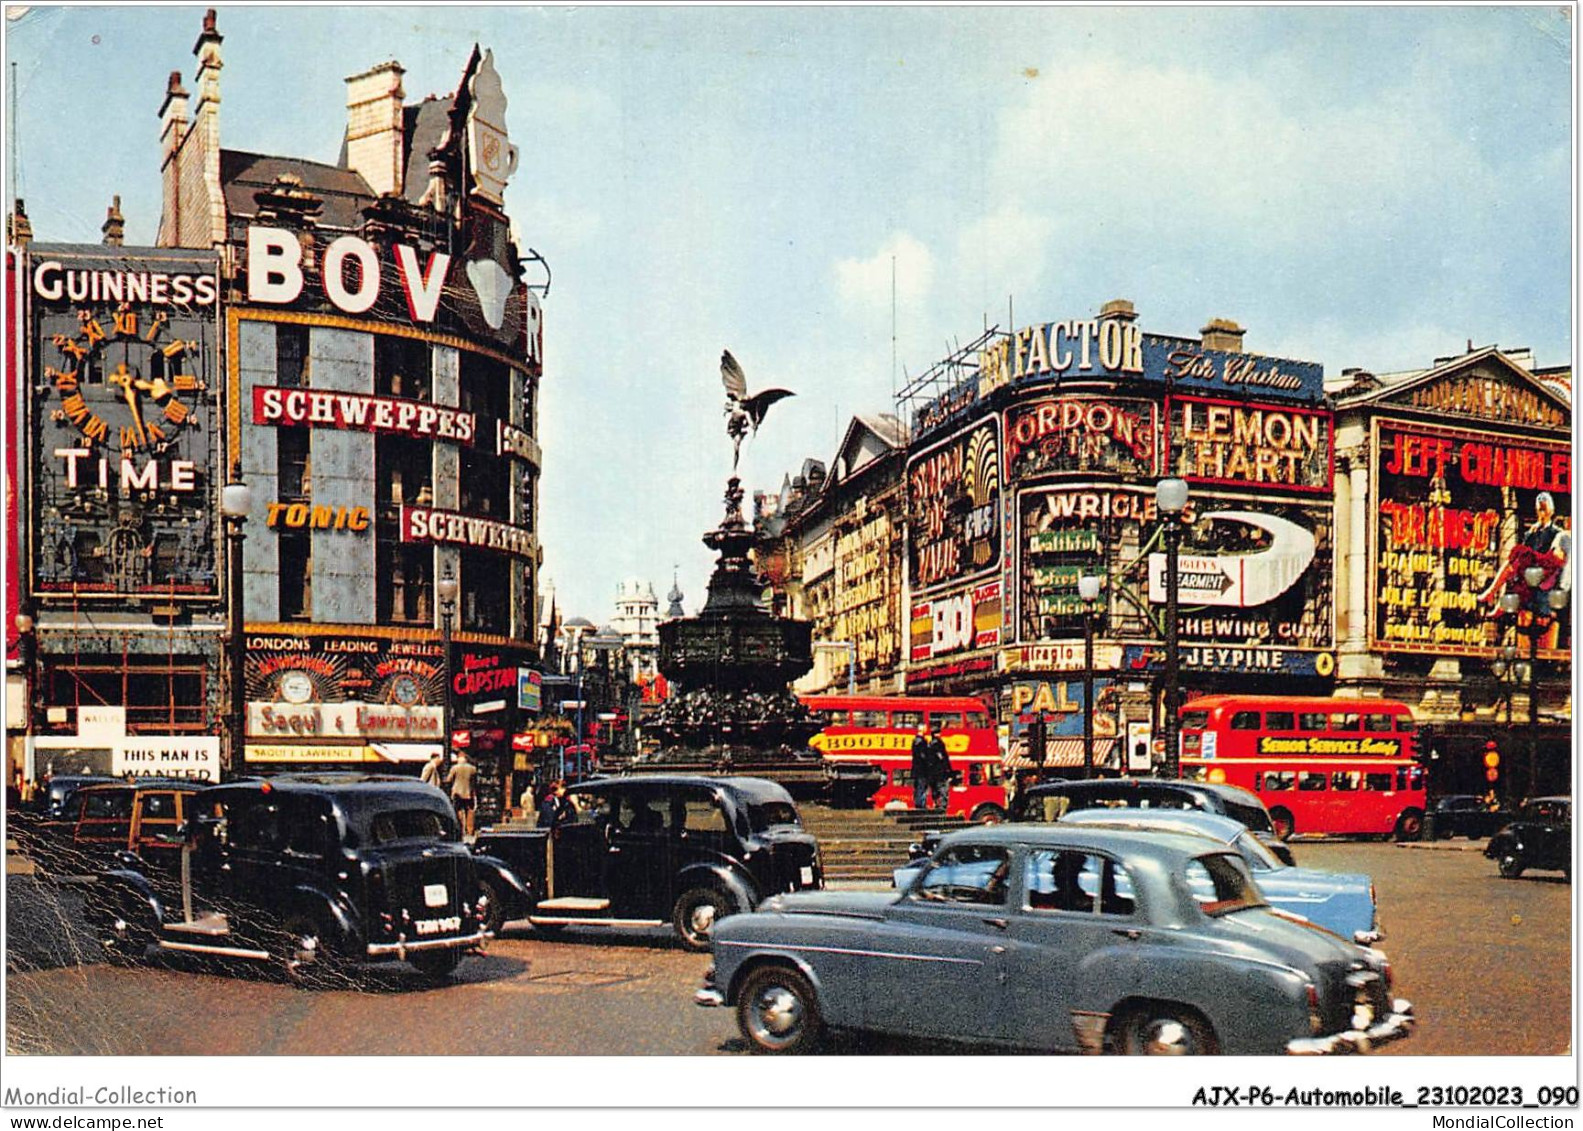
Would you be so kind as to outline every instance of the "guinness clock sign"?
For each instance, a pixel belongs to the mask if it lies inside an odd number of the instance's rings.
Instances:
[[[32,590],[40,599],[153,594],[174,600],[217,596],[213,469],[218,459],[216,352],[219,282],[217,257],[192,251],[32,246],[29,262],[32,481]]]

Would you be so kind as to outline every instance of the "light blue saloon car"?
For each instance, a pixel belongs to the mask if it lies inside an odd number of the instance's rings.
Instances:
[[[1108,827],[1203,836],[1243,858],[1259,890],[1271,906],[1301,916],[1322,927],[1364,945],[1373,945],[1385,937],[1378,917],[1376,895],[1371,876],[1359,873],[1336,873],[1284,864],[1241,823],[1219,815],[1196,810],[1080,810],[1061,817],[1061,823],[1095,827]]]
[[[1094,1053],[1267,1055],[1357,1052],[1409,1035],[1415,1022],[1411,1003],[1391,996],[1391,973],[1384,955],[1268,907],[1241,856],[1197,837],[1057,824],[993,826],[950,834],[910,887],[901,893],[829,892],[776,895],[751,913],[721,919],[712,936],[714,960],[694,1001],[701,1006],[735,1007],[741,1032],[755,1051],[786,1053],[813,1050],[827,1026],[1001,1046]]]

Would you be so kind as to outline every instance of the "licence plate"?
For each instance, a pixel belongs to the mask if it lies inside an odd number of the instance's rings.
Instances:
[[[803,866],[800,870],[800,879],[803,884],[811,886],[814,881],[814,876],[812,866]]]
[[[448,891],[446,885],[442,884],[425,885],[423,890],[425,905],[429,907],[444,907],[448,901]]]
[[[448,931],[455,931],[460,929],[461,923],[459,915],[445,918],[428,920],[418,920],[413,923],[416,933],[421,936],[433,935]]]

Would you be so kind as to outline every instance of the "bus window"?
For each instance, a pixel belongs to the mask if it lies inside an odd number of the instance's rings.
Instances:
[[[1349,713],[1332,714],[1330,730],[1340,732],[1355,732],[1359,730],[1361,719],[1359,713],[1347,712]]]
[[[1384,773],[1369,773],[1365,775],[1365,789],[1370,791],[1389,792],[1392,787],[1392,775],[1387,772]]]
[[[1207,726],[1209,718],[1209,712],[1200,710],[1183,711],[1180,717],[1182,730],[1200,730]]]
[[[823,719],[826,725],[842,726],[850,725],[850,711],[843,709],[828,709],[815,712],[815,716]]]
[[[888,724],[888,712],[881,710],[858,710],[853,712],[853,726],[863,728],[885,729]]]
[[[1371,713],[1365,717],[1365,731],[1372,733],[1389,733],[1392,729],[1392,716],[1388,714],[1375,714]]]
[[[906,786],[911,784],[912,776],[910,768],[897,768],[892,771],[892,784],[896,786]]]
[[[1398,768],[1396,772],[1398,790],[1419,789],[1423,787],[1424,770],[1417,766]]]
[[[1362,775],[1356,771],[1337,771],[1331,774],[1330,788],[1339,791],[1355,791],[1359,789]]]
[[[1295,713],[1288,711],[1270,711],[1265,714],[1265,730],[1270,731],[1292,731],[1296,729],[1295,722]]]
[[[922,712],[910,710],[893,712],[893,727],[900,729],[916,730],[923,723],[923,716]]]
[[[1234,730],[1255,731],[1260,728],[1260,713],[1256,711],[1239,711],[1234,713],[1230,721],[1230,729]]]
[[[1326,789],[1327,775],[1323,772],[1305,772],[1300,775],[1298,782],[1298,791],[1322,791]]]
[[[1404,715],[1400,715],[1396,717],[1396,730],[1400,733],[1413,733],[1416,729],[1416,723],[1410,716]]]
[[[1307,732],[1324,732],[1327,728],[1327,714],[1315,712],[1304,712],[1299,715],[1300,729]]]
[[[950,712],[948,713],[932,713],[931,718],[934,730],[938,732],[948,729],[961,729],[963,725],[961,712]]]
[[[966,725],[970,728],[988,728],[992,725],[989,717],[987,713],[975,712],[969,712],[966,716]]]
[[[1262,788],[1266,791],[1274,792],[1291,790],[1295,782],[1295,774],[1291,771],[1267,771],[1262,776]]]

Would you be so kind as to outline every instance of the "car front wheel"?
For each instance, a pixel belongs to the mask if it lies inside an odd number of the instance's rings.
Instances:
[[[1519,878],[1525,870],[1525,866],[1519,858],[1513,854],[1508,853],[1501,856],[1498,861],[1499,874],[1505,878],[1512,879]]]
[[[754,1052],[785,1054],[798,1054],[810,1051],[817,1046],[823,1031],[823,1025],[812,986],[799,972],[785,967],[772,966],[758,969],[749,975],[740,991],[737,1010],[740,1030]]]
[[[277,949],[277,960],[287,980],[294,985],[305,988],[312,988],[326,985],[331,975],[331,959],[322,932],[311,917],[304,915],[295,915],[288,918],[282,928]]]
[[[992,803],[987,803],[979,806],[971,813],[971,820],[976,823],[987,824],[996,824],[1005,822],[1007,818],[1005,810],[999,806]]]
[[[673,916],[675,929],[684,946],[690,950],[702,952],[709,949],[712,930],[717,921],[731,914],[736,910],[730,898],[720,891],[710,888],[695,888],[684,893],[676,903]]]
[[[1277,807],[1270,812],[1273,831],[1276,837],[1283,841],[1288,840],[1295,830],[1295,822],[1291,813],[1283,807]]]
[[[1423,828],[1423,816],[1421,812],[1415,809],[1408,809],[1400,815],[1395,827],[1394,836],[1397,841],[1416,841],[1422,836]]]
[[[487,879],[480,879],[479,884],[481,896],[485,902],[486,910],[482,926],[493,935],[498,935],[505,924],[505,907],[500,889],[495,882]]]
[[[1160,1005],[1140,1009],[1131,1014],[1121,1030],[1120,1051],[1126,1055],[1182,1056],[1187,1055],[1218,1055],[1218,1043],[1211,1028],[1203,1018],[1188,1010]]]

